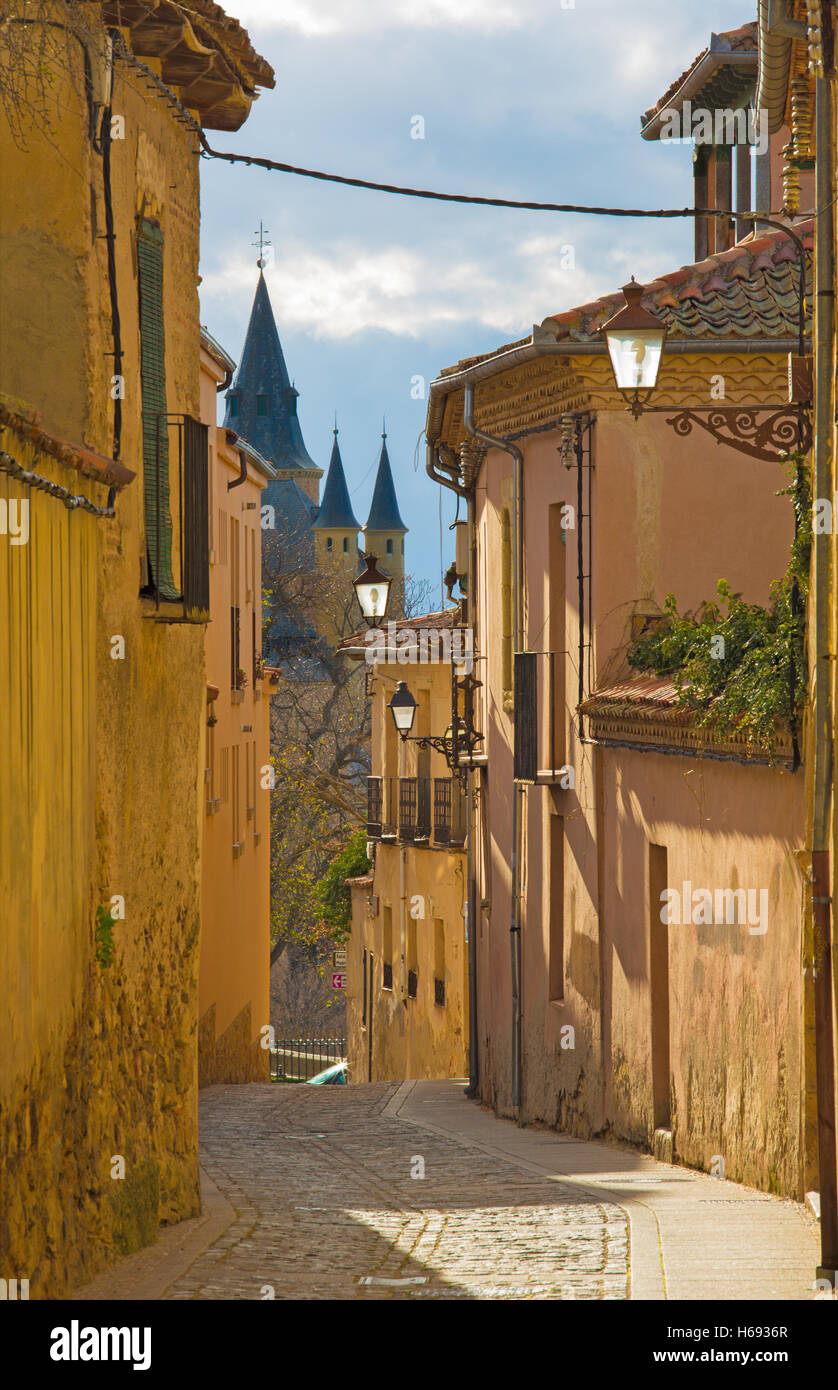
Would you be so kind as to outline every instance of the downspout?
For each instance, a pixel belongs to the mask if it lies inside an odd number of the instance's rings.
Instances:
[[[832,909],[830,855],[832,772],[832,725],[831,580],[832,537],[826,532],[813,535],[814,554],[813,585],[814,632],[812,712],[813,765],[812,880],[813,952],[819,1186],[821,1233],[821,1264],[817,1275],[830,1280],[834,1288],[838,1261],[838,1195],[836,1191],[836,1157],[832,963],[831,958]],[[825,79],[815,79],[816,113],[815,336],[816,362],[814,460],[814,497],[833,499],[832,460],[834,417],[832,382],[834,351],[834,223],[833,194],[835,147],[833,129],[834,114],[831,83]]]
[[[478,1095],[479,1067],[477,1023],[477,901],[475,859],[475,824],[474,769],[470,768],[467,774],[467,866],[466,905],[469,1014],[469,1084],[465,1092],[470,1098]],[[475,532],[472,499],[467,502],[467,563],[466,586],[467,620],[473,632],[476,625],[477,608]]]
[[[520,886],[521,872],[522,792],[517,782],[512,778],[512,830],[511,867],[512,887],[510,929],[513,1027],[512,1042],[512,1106],[518,1110],[521,1104],[522,1074],[521,940]],[[464,426],[468,434],[489,447],[497,448],[509,454],[513,462],[513,652],[522,651],[523,631],[523,453],[519,446],[510,441],[495,437],[477,428],[473,420],[473,384],[467,381],[464,390]]]
[[[240,448],[238,450],[241,468],[239,477],[227,483],[227,490],[229,491],[242,485],[246,482],[248,475],[246,454],[244,449]]]
[[[466,908],[469,1020],[469,1082],[465,1094],[472,1098],[478,1094],[479,1074],[477,1008],[476,901],[474,834],[474,769],[469,767],[467,774],[467,828],[466,843],[467,863]],[[451,451],[441,449],[438,442],[428,442],[426,470],[432,480],[454,492],[467,503],[467,563],[466,590],[469,624],[473,627],[475,619],[476,571],[474,552],[474,491],[461,486],[456,480],[458,471],[452,457],[447,461],[443,456]]]

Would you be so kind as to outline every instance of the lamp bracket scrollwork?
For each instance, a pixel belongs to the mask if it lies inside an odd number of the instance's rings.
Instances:
[[[654,410],[667,412],[666,422],[681,438],[690,435],[695,425],[699,426],[719,444],[723,444],[749,456],[763,461],[780,462],[797,453],[809,451],[812,441],[812,427],[809,411],[798,405],[771,406],[763,407],[716,407],[706,410],[678,409],[671,407],[653,407]]]

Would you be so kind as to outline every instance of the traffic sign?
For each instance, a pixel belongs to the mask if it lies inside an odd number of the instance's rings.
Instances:
[[[332,973],[331,978],[331,987],[334,989],[338,989],[342,990],[346,988],[347,977],[345,973]]]

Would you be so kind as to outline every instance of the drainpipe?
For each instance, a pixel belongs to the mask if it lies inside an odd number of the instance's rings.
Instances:
[[[513,778],[512,791],[512,812],[513,826],[511,856],[512,891],[510,925],[513,1028],[512,1045],[512,1106],[518,1110],[521,1103],[522,1075],[521,941],[520,883],[521,875],[522,791]],[[487,446],[497,448],[509,454],[513,461],[513,652],[521,652],[523,639],[523,453],[519,446],[510,441],[495,437],[477,428],[473,420],[473,384],[467,381],[464,390],[464,426],[468,434]]]
[[[238,449],[241,471],[239,477],[227,482],[227,490],[229,491],[242,485],[246,482],[248,476],[247,461],[245,450],[241,448]]]
[[[467,775],[467,827],[466,846],[467,854],[466,921],[468,934],[467,945],[469,1011],[469,1082],[464,1094],[473,1098],[478,1094],[479,1074],[477,1008],[477,983],[476,926],[477,922],[474,841],[475,832],[474,815],[474,770],[469,767]],[[449,489],[466,502],[467,516],[467,564],[466,591],[469,623],[473,628],[475,619],[476,569],[474,550],[474,492],[457,483],[458,469],[453,454],[437,442],[428,442],[426,470],[433,481]]]
[[[830,858],[829,854],[832,768],[831,629],[831,536],[826,532],[813,535],[814,676],[812,702],[813,781],[812,863],[814,995],[821,1261],[817,1276],[835,1282],[838,1265],[838,1195],[836,1189],[835,1096],[831,943],[832,913]],[[816,306],[815,336],[816,358],[814,464],[815,498],[833,498],[832,461],[834,418],[832,379],[834,348],[834,227],[833,192],[835,152],[831,82],[816,78],[816,187],[815,272]]]
[[[467,866],[466,905],[469,1008],[469,1083],[465,1094],[471,1098],[478,1094],[479,1068],[477,1021],[477,905],[475,851],[475,824],[474,771],[471,767],[467,774]],[[466,598],[468,623],[474,632],[476,624],[476,549],[473,506],[471,498],[467,504],[467,557]]]

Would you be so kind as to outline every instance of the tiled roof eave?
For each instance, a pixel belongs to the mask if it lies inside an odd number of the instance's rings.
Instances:
[[[616,700],[594,695],[579,706],[588,721],[588,732],[595,742],[616,747],[628,747],[640,751],[657,752],[758,765],[771,765],[790,769],[793,765],[793,753],[790,732],[786,727],[778,728],[773,758],[765,747],[731,736],[720,737],[710,728],[698,726],[694,712],[687,708],[668,703],[663,707],[653,701],[624,699]]]

